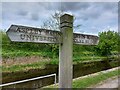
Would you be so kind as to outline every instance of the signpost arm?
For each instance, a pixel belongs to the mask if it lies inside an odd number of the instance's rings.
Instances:
[[[63,14],[65,15],[61,16],[60,21],[60,26],[62,34],[62,44],[59,45],[59,88],[72,88],[72,83],[73,71],[72,60],[73,44],[73,16],[67,14]]]

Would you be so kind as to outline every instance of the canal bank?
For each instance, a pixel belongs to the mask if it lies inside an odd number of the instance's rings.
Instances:
[[[108,61],[104,60],[99,60],[97,61],[88,62],[84,62],[78,63],[73,65],[73,78],[75,78],[89,74],[97,72],[104,70],[105,70],[115,67],[119,66],[118,63],[120,61],[116,60],[108,60],[110,61],[106,60]],[[57,74],[57,83],[58,81],[58,65],[52,65],[48,64],[50,65],[46,65],[44,69],[32,69],[26,72],[22,71],[17,72],[13,72],[9,73],[10,72],[4,72],[3,75],[3,79],[2,77],[3,83],[7,83],[21,80],[28,79],[41,76],[47,75],[55,73]],[[17,88],[41,88],[41,87],[49,85],[54,83],[54,77],[48,77],[50,78],[46,78],[30,82],[23,83],[9,86],[3,88],[14,88],[12,87]]]

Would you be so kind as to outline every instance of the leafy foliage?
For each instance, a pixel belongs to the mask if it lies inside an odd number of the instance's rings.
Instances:
[[[112,50],[113,51],[117,51],[118,49],[118,40],[120,37],[117,32],[111,31],[105,31],[107,32],[103,32],[99,33],[99,43],[96,47],[96,49],[97,53],[103,56],[106,56],[111,55]]]

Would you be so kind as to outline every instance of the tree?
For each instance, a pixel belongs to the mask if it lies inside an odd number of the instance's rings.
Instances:
[[[120,55],[120,32],[118,32],[118,51]]]
[[[59,31],[60,21],[60,16],[63,15],[63,12],[56,12],[53,14],[51,14],[51,18],[50,16],[46,21],[44,21],[42,26],[41,24],[41,28],[53,30],[55,30]]]
[[[60,31],[60,17],[64,14],[64,11],[55,11],[55,13],[51,14],[51,16],[47,20],[43,22],[43,25],[41,25],[41,28],[44,28],[44,29],[57,30],[57,31]],[[73,26],[74,29],[79,29],[81,25],[82,24],[74,25],[74,23],[76,19],[74,15]],[[74,30],[75,31],[75,30]]]
[[[99,43],[96,47],[96,49],[97,53],[98,53],[103,56],[106,56],[111,55],[111,51],[117,51],[118,49],[118,44],[119,34],[116,32],[112,31],[108,30],[110,31],[107,31],[99,33]]]

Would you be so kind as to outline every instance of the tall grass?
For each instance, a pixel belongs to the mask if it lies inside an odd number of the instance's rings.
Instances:
[[[2,35],[2,57],[5,58],[11,58],[24,56],[39,55],[46,57],[54,58],[58,58],[59,52],[59,46],[54,44],[44,44],[30,43],[26,43],[12,42],[10,41],[5,32],[0,32],[0,35]],[[91,56],[95,55],[94,50],[94,46],[88,46],[74,45],[73,48],[73,57],[84,56]],[[92,48],[89,48],[90,47]]]

